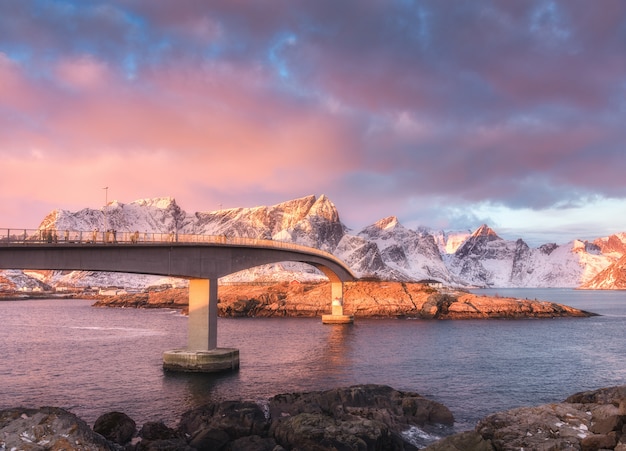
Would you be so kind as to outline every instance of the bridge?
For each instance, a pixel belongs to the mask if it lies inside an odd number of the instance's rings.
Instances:
[[[327,276],[331,284],[331,314],[322,316],[322,322],[327,324],[352,323],[353,317],[343,313],[343,282],[356,279],[350,269],[332,254],[313,248],[272,240],[169,233],[157,233],[84,231],[43,229],[0,229],[0,269],[101,271],[148,274],[185,278],[189,280],[189,312],[187,348],[163,352],[163,365],[166,370],[208,372],[236,369],[240,366],[238,348],[217,348],[217,323],[218,279],[229,274],[261,265],[286,261],[301,262],[314,266]]]

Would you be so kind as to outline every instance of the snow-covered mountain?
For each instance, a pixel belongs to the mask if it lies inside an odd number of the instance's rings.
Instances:
[[[579,287],[626,254],[626,233],[599,238],[592,243],[575,240],[564,245],[546,244],[532,249],[521,239],[513,241],[503,239],[492,229],[485,224],[473,232],[435,232],[423,227],[414,230],[404,227],[396,217],[385,218],[357,232],[348,229],[340,220],[338,210],[324,194],[318,197],[312,195],[270,206],[187,213],[171,198],[144,199],[126,204],[114,201],[103,210],[84,209],[76,212],[57,209],[45,217],[41,224],[42,229],[72,230],[115,229],[121,232],[145,232],[217,235],[271,239],[310,246],[330,252],[345,261],[357,276],[399,280],[435,279],[454,286],[530,287]],[[135,287],[167,283],[179,284],[184,282],[149,276],[123,275],[95,273],[71,273],[49,272],[41,281],[49,284],[118,285]],[[325,278],[317,270],[305,264],[287,263],[257,268],[229,276],[230,281],[258,279],[283,280],[287,279],[314,280]]]
[[[442,231],[444,230],[434,231],[425,227],[421,227],[417,229],[425,234],[429,234],[432,235],[436,242],[442,255],[449,254],[453,254],[465,241],[472,234],[472,230],[460,231]]]
[[[23,271],[19,270],[6,270],[4,271],[0,271],[0,291],[35,290],[48,290],[52,287],[42,281],[38,273],[34,276]]]
[[[581,288],[588,289],[618,290],[622,290],[626,289],[626,254],[617,261],[608,267],[598,273],[595,277],[583,284]]]
[[[482,225],[448,259],[448,266],[453,274],[470,284],[481,286],[506,287],[576,287],[589,280],[614,261],[615,255],[604,255],[598,246],[592,243],[575,240],[560,246],[556,244],[545,244],[537,248],[531,248],[521,239],[510,241],[500,238],[497,233],[486,225]]]

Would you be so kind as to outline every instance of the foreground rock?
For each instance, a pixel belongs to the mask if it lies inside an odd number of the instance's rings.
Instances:
[[[122,412],[109,412],[99,417],[94,424],[93,430],[112,442],[119,444],[125,444],[131,441],[136,432],[136,426],[135,421]]]
[[[364,281],[346,283],[344,293],[344,313],[358,317],[409,317],[427,319],[533,318],[580,317],[590,316],[590,313],[552,302],[481,296],[461,291],[439,291],[419,283]],[[330,285],[326,283],[311,284],[293,282],[270,285],[258,285],[252,284],[219,286],[219,316],[232,317],[317,317],[330,312]],[[186,309],[188,301],[186,289],[176,289],[162,292],[103,297],[94,305],[101,306],[153,308],[162,307]]]
[[[136,435],[135,422],[122,413],[114,412],[102,415],[95,423],[94,429],[105,435],[109,440],[94,432],[79,418],[62,409],[13,409],[0,411],[0,449],[5,450],[139,450],[204,450],[275,451],[296,449],[305,450],[385,450],[394,451],[413,450],[424,444],[406,434],[407,430],[420,430],[441,431],[454,422],[452,414],[445,406],[414,393],[397,391],[388,386],[374,385],[361,385],[318,392],[281,394],[274,397],[264,405],[243,401],[228,401],[212,403],[184,413],[177,429],[171,429],[161,423],[146,423]]]
[[[375,385],[360,385],[319,392],[281,394],[272,398],[265,404],[242,401],[216,402],[184,413],[176,430],[155,422],[146,423],[136,434],[133,420],[118,412],[102,415],[93,426],[110,435],[110,441],[91,430],[85,422],[66,410],[48,407],[37,409],[14,408],[0,411],[0,450],[77,450],[96,451],[119,450],[193,450],[198,449],[231,451],[332,450],[414,450],[424,446],[430,451],[453,451],[572,450],[592,451],[603,450],[626,451],[626,385],[575,394],[560,403],[514,409],[490,415],[479,422],[475,429],[448,437],[430,445],[418,436],[445,435],[454,418],[446,407],[413,393],[397,391],[387,386]]]
[[[586,451],[605,450],[626,451],[626,385],[575,394],[562,403],[515,409],[491,415],[480,421],[474,430],[449,437],[425,448],[430,451],[451,451],[455,450],[470,451],[557,450],[579,450]]]
[[[388,386],[372,385],[361,385],[318,392],[281,394],[270,399],[266,409],[254,403],[226,402],[212,404],[186,413],[181,420],[180,431],[190,438],[189,444],[194,447],[209,449],[219,449],[228,445],[235,449],[274,449],[278,445],[286,449],[327,450],[335,449],[358,450],[415,450],[415,445],[403,437],[403,433],[411,428],[425,428],[438,429],[452,425],[454,420],[450,411],[443,405],[426,399],[415,393],[397,391]]]
[[[64,409],[49,407],[38,409],[15,408],[0,411],[0,450],[22,450],[26,451],[37,450],[77,450],[90,451],[119,450],[123,448],[108,441],[98,434],[92,431],[84,421]]]

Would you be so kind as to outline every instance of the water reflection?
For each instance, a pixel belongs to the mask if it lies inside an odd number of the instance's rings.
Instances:
[[[139,423],[163,420],[169,425],[178,420],[182,412],[212,401],[237,399],[259,401],[280,393],[322,390],[361,383],[383,383],[401,390],[414,391],[446,405],[454,412],[458,424],[471,428],[473,423],[489,413],[523,405],[559,401],[577,391],[622,384],[626,375],[626,364],[622,354],[626,343],[626,297],[625,293],[585,293],[571,290],[553,293],[570,299],[570,304],[586,310],[608,312],[605,316],[581,319],[510,321],[455,321],[357,320],[354,325],[322,325],[320,318],[282,318],[218,319],[218,346],[240,349],[240,370],[234,373],[206,374],[163,373],[162,351],[186,346],[188,318],[154,311],[127,309],[92,309],[88,301],[63,300],[0,302],[0,341],[3,345],[0,394],[0,407],[53,405],[70,406],[74,412],[91,423],[105,411],[118,410],[126,412]],[[522,297],[547,298],[552,292],[526,291]]]
[[[327,362],[333,366],[341,365],[342,366],[349,365],[351,360],[354,331],[354,325],[350,324],[337,324],[333,325],[324,325],[330,328],[330,332],[327,339],[327,346],[325,355],[323,357]]]
[[[172,372],[164,372],[164,389],[173,391],[184,394],[182,401],[183,406],[187,409],[192,409],[205,404],[238,398],[237,393],[232,393],[232,396],[228,397],[226,395],[229,391],[220,390],[220,387],[227,386],[232,384],[237,385],[237,381],[239,377],[239,371],[216,373],[194,373]]]
[[[340,384],[345,386],[345,374],[350,372],[354,357],[353,347],[355,334],[354,325],[346,324],[338,324],[334,325],[320,325],[323,329],[326,335],[324,339],[319,345],[312,349],[306,359],[301,362],[303,375],[302,382],[313,377],[318,383],[324,387],[330,388]]]
[[[229,345],[238,347],[240,351],[240,369],[234,372],[214,373],[186,373],[164,372],[163,387],[166,391],[185,392],[184,405],[187,410],[211,402],[239,399],[259,400],[265,399],[261,394],[273,395],[286,392],[328,389],[358,382],[346,381],[346,375],[351,373],[354,362],[355,325],[324,325],[320,323],[311,328],[313,319],[290,321],[270,319],[249,321],[239,319],[239,323],[226,321],[221,331]],[[237,336],[244,321],[248,333],[244,336]]]

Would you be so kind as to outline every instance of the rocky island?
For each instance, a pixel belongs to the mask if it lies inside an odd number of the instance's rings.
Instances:
[[[533,318],[586,317],[594,314],[552,302],[494,296],[477,295],[461,290],[436,289],[421,283],[382,281],[361,281],[345,283],[344,296],[344,312],[357,318],[399,318],[442,319]],[[330,311],[330,285],[326,283],[283,282],[271,284],[243,284],[221,285],[218,290],[219,304],[219,315],[225,317],[317,317]],[[166,291],[99,297],[94,305],[100,307],[173,308],[183,310],[187,308],[188,296],[186,289],[171,289]]]

